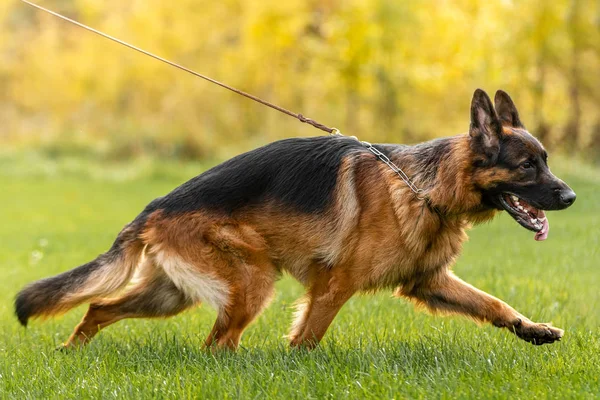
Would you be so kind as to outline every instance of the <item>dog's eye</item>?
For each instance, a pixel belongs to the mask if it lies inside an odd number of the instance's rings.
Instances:
[[[533,164],[529,161],[524,162],[521,166],[524,169],[528,169],[533,168]]]

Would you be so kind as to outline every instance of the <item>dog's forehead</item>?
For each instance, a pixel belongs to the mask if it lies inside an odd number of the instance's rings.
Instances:
[[[526,130],[517,128],[504,127],[503,132],[507,140],[505,141],[509,151],[523,155],[527,154],[532,155],[543,155],[546,151],[541,142]]]

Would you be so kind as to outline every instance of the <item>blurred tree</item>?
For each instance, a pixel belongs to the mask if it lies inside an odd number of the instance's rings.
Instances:
[[[468,108],[473,89],[480,87],[492,92],[501,87],[513,95],[528,126],[550,146],[564,138],[566,147],[591,149],[600,121],[600,2],[596,0],[517,1],[429,0],[402,2],[391,0],[224,0],[216,3],[205,0],[179,0],[176,5],[164,0],[104,0],[46,0],[43,5],[222,81],[370,141],[412,142],[468,130]],[[0,3],[0,139],[4,145],[50,146],[54,149],[89,149],[105,157],[127,157],[150,153],[171,157],[225,157],[269,141],[289,136],[322,134],[317,131],[261,106],[16,2]]]
[[[581,73],[580,70],[581,54],[584,49],[583,36],[584,28],[582,18],[582,5],[580,0],[572,0],[569,6],[568,29],[569,37],[571,44],[570,71],[568,75],[569,85],[570,111],[570,116],[565,131],[565,142],[572,148],[576,148],[580,134],[581,116],[581,109],[580,88],[582,84],[580,77]]]

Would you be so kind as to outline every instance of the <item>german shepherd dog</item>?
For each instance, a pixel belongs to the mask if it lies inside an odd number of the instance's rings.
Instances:
[[[219,313],[205,346],[236,349],[245,328],[255,319],[272,297],[275,282],[285,270],[304,285],[308,292],[299,307],[289,335],[291,346],[316,347],[341,307],[356,292],[388,288],[433,312],[458,313],[508,330],[522,339],[535,344],[553,343],[563,337],[563,330],[541,323],[536,324],[500,300],[458,279],[451,270],[471,225],[490,220],[503,209],[523,227],[534,232],[536,240],[545,240],[550,227],[544,210],[560,210],[572,205],[576,194],[549,170],[545,148],[526,130],[510,97],[503,90],[495,93],[495,108],[485,91],[477,90],[472,98],[470,133],[410,146],[389,144],[373,145],[407,173],[426,195],[418,197],[391,169],[356,139],[340,136],[289,139],[275,142],[228,160],[181,185],[165,196],[154,200],[120,232],[111,248],[94,260],[59,275],[31,283],[16,296],[16,315],[24,327],[31,317],[56,315],[83,303],[90,303],[89,310],[63,347],[84,346],[99,330],[125,318],[170,317],[204,301],[214,307]]]

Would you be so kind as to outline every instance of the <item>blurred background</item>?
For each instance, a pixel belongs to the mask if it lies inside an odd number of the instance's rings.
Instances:
[[[39,0],[39,4],[228,84],[368,141],[411,143],[468,131],[470,97],[477,86],[492,94],[501,87],[512,95],[529,130],[554,151],[598,161],[600,156],[600,0],[503,0],[409,1],[387,0],[182,0],[174,1],[158,0]],[[123,160],[142,157],[184,160],[218,160],[283,137],[321,135],[320,131],[284,115],[62,21],[15,0],[0,2],[0,147],[3,151],[35,151],[50,157],[73,154],[104,160]]]

